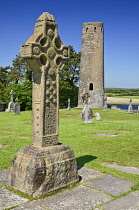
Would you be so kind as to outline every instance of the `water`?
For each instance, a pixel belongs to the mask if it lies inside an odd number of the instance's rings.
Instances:
[[[128,108],[129,104],[107,104],[108,108],[111,108],[111,106],[115,106],[114,105],[118,107],[119,108],[123,109],[128,110]],[[132,110],[138,110],[138,105],[132,105]]]

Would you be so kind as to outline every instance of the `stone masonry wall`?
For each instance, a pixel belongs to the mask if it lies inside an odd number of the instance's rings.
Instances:
[[[83,106],[82,96],[81,96],[84,91],[84,90],[90,94],[90,97],[88,103],[89,104],[91,108],[99,108],[103,107],[104,103],[104,32],[103,23],[99,22],[89,22],[83,24],[82,37],[82,50],[81,55],[80,76],[79,90],[78,101],[78,107],[82,108]]]

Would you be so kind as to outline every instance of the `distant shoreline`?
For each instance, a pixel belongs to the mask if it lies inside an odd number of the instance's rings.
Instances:
[[[129,98],[123,98],[111,97],[107,97],[107,104],[129,104],[130,102],[130,98],[132,98],[132,96],[129,96]],[[136,104],[139,105],[139,99],[132,99],[132,104]]]

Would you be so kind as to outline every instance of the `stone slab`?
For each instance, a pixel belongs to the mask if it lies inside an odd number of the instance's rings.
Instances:
[[[104,208],[106,210],[139,210],[139,191],[134,191],[136,192],[133,192],[127,195],[122,197],[110,202],[111,203],[108,203],[102,206],[102,208]]]
[[[91,179],[96,178],[99,176],[105,175],[104,174],[100,172],[93,169],[85,168],[87,167],[78,166],[78,174],[80,178],[80,182],[84,182]]]
[[[112,197],[103,193],[87,187],[85,186],[81,185],[73,189],[65,191],[56,195],[39,200],[36,201],[36,202],[41,204],[41,206],[43,206],[49,209],[54,210],[89,210],[96,207],[100,204],[102,204],[112,199]]]
[[[130,181],[117,178],[113,176],[109,175],[104,175],[106,176],[103,176],[99,178],[94,179],[88,182],[86,182],[87,185],[105,192],[115,196],[117,196],[128,191],[128,189],[129,191],[132,185],[133,185]]]
[[[28,201],[28,199],[22,198],[21,197],[2,187],[0,187],[0,210],[5,210],[3,209],[9,208],[13,206],[14,206],[24,203]]]
[[[46,210],[46,208],[41,207],[41,206],[34,202],[30,202],[19,206],[13,209],[16,210],[44,210],[45,209]]]
[[[8,181],[9,173],[9,169],[4,170],[0,171],[0,183],[7,185],[9,184],[9,179]]]
[[[121,171],[125,172],[139,175],[139,168],[126,166],[115,165],[111,164],[106,164],[105,166],[109,167],[110,168],[114,168]]]

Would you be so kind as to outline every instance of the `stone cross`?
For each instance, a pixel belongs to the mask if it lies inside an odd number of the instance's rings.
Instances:
[[[103,111],[108,111],[108,107],[106,101],[107,103],[107,97],[105,95],[104,100],[104,105],[103,109],[104,107]]]
[[[57,26],[53,16],[46,12],[38,18],[38,22],[36,23],[34,35],[30,37],[28,41],[21,47],[20,56],[26,59],[27,62],[33,72],[33,108],[32,112],[33,136],[33,144],[22,148],[20,150],[15,156],[11,164],[9,176],[9,185],[34,197],[38,197],[49,192],[65,187],[70,184],[79,181],[78,176],[76,160],[73,151],[68,145],[62,144],[58,144],[58,132],[59,88],[59,71],[63,66],[65,60],[68,56],[68,48],[63,45],[58,35]]]
[[[128,111],[126,112],[130,113],[133,113],[132,106],[132,99],[130,97],[130,103],[128,107]]]
[[[39,17],[35,27],[34,35],[31,36],[25,44],[21,46],[20,52],[20,56],[26,59],[27,62],[33,72],[33,103],[32,107],[33,111],[33,146],[38,148],[45,147],[58,144],[58,118],[59,112],[58,114],[59,106],[59,70],[63,67],[64,63],[68,56],[68,47],[64,46],[60,39],[58,35],[57,24],[55,21],[54,16],[46,12]]]
[[[15,91],[11,90],[10,94],[11,98],[10,96],[10,102],[13,102],[13,98],[14,92]]]
[[[67,110],[68,110],[72,109],[70,107],[70,98],[68,98],[68,106]]]
[[[90,96],[89,93],[88,93],[84,91],[84,93],[82,95],[83,102],[86,106],[88,104],[88,100]]]
[[[15,91],[11,90],[10,94],[11,98],[10,96],[10,101],[8,105],[8,109],[6,109],[6,112],[13,112],[14,110],[14,104],[13,100],[14,96],[13,98],[14,94],[14,92]]]

